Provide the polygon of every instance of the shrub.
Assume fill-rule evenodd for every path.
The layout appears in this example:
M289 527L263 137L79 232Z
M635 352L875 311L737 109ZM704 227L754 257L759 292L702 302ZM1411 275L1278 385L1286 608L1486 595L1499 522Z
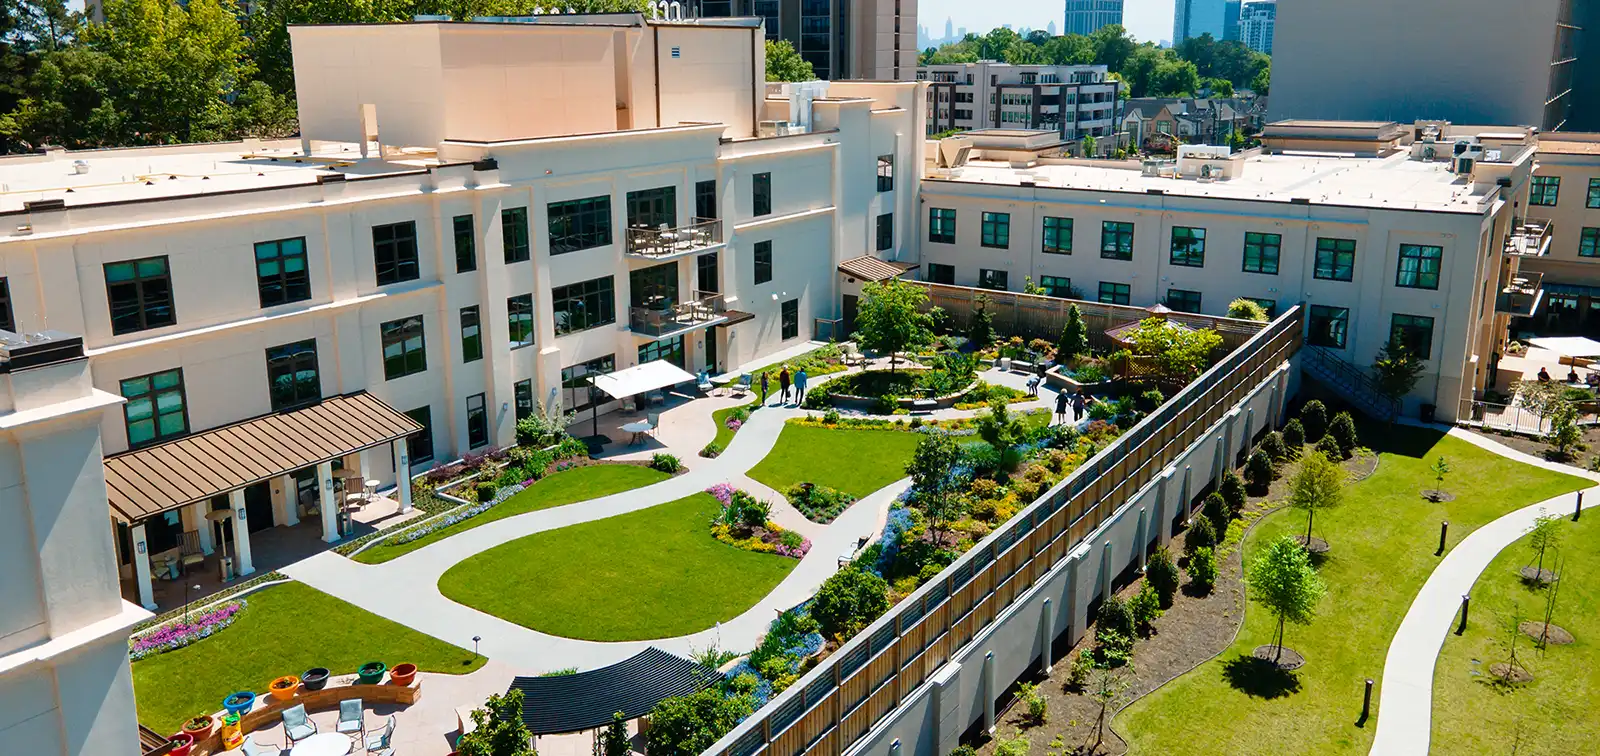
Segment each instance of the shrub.
M1088 681L1089 676L1095 667L1094 659L1085 651L1080 651L1075 656L1069 666L1066 684L1071 690L1083 691Z
M1264 322L1270 319L1265 309L1258 303L1249 299L1240 298L1230 302L1227 312L1227 317Z
M1231 519L1227 502L1220 492L1213 492L1205 498L1202 507L1202 517L1209 521L1212 526L1214 534L1225 532Z
M1302 407L1299 418L1304 429L1306 442L1314 443L1320 440L1327 430L1328 421L1326 407L1318 400L1310 400Z
M683 468L681 461L676 456L666 453L658 453L653 454L650 464L651 468L664 473L675 474Z
M976 751L971 745L961 744L951 751L947 756L976 756Z
M1155 551L1146 568L1146 579L1156 592L1159 608L1163 609L1170 608L1179 585L1180 578L1179 571L1168 549L1164 546L1160 546Z
M792 486L784 493L790 503L812 522L829 523L857 500L852 495L821 485L800 483Z
M1265 436L1260 446L1260 450L1265 452L1273 463L1280 463L1287 458L1288 453L1282 432L1272 431Z
M830 408L822 415L822 421L827 424L832 425L837 425L841 420L841 416L839 412L836 408Z
M1134 635L1135 621L1133 615L1126 602L1113 594L1105 598L1101 604L1096 619L1096 632L1097 642L1101 642L1101 636L1108 633L1117 634L1130 639Z
M1156 591L1149 581L1141 581L1141 586L1139 590L1127 603L1128 610L1132 616L1136 629L1143 635L1147 636L1152 632L1154 621L1161 616L1160 599Z
M475 500L480 503L492 501L498 490L497 484L491 481L485 481L475 484L474 489Z
M1107 668L1114 668L1123 666L1131 662L1134 640L1131 635L1124 635L1115 631L1110 631L1103 634L1097 634L1095 652L1101 665Z
M722 447L714 441L708 443L700 450L699 455L705 458L717 458L722 452Z
M1048 703L1044 696L1039 691L1037 685L1029 683L1022 683L1019 688L1018 697L1027 708L1030 721L1035 725L1043 724L1047 721Z
M1247 501L1247 493L1244 480L1233 470L1227 470L1224 474L1219 490L1227 504L1227 513L1230 520L1241 516ZM1227 521L1217 522L1219 532L1225 532L1227 525Z
M1331 434L1325 434L1315 445L1315 449L1331 460L1340 460L1345 457L1336 438Z
M1188 531L1185 541L1185 553L1192 561L1199 548L1214 548L1217 542L1217 532L1208 517L1203 516L1195 519Z
M831 408L831 403L827 391L808 391L801 405L804 409L819 410ZM837 414L835 411L835 416L837 419Z
M824 635L837 638L849 637L889 609L888 584L883 578L852 563L823 582L811 606L811 615L817 619Z
M1150 389L1139 394L1135 402L1135 406L1140 412L1147 413L1153 412L1165 401L1165 397L1159 389Z
M1029 750L1029 742L1026 736L1020 734L1016 737L1009 739L1002 738L997 740L994 752L995 756L1028 756Z
M646 735L648 752L655 756L693 756L709 749L721 736L754 711L756 702L752 695L726 695L714 686L691 694L668 698L658 703L650 713L651 726ZM511 718L520 725L521 719L513 713ZM514 691L520 699L520 691Z
M1247 462L1245 476L1249 486L1259 494L1267 491L1273 478L1274 471L1272 462L1268 455L1265 451L1259 449L1251 454Z
M1305 441L1305 429L1299 419L1292 419L1284 427L1281 436L1286 449L1286 456L1291 458L1296 457L1302 452Z
M1341 457L1347 458L1352 454L1359 444L1356 426L1352 416L1349 412L1343 411L1334 416L1329 428L1329 434L1335 438L1341 451Z
M1207 595L1213 590L1218 576L1218 570L1213 547L1202 547L1195 550L1190 558L1188 570L1192 584L1201 595Z
M992 499L997 498L1000 494L1000 484L992 479L988 478L980 478L973 480L969 488L969 492L975 499Z
M799 533L789 530L784 530L780 535L780 543L789 548L794 549L801 548L805 540Z

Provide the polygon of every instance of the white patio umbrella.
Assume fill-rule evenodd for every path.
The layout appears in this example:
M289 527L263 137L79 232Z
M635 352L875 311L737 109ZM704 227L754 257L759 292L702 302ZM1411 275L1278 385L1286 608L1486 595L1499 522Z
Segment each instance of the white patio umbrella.
M621 399L654 390L694 380L695 376L666 360L657 360L614 372L590 376L589 381L596 388L617 399ZM598 436L598 403L595 402L592 411L593 434Z

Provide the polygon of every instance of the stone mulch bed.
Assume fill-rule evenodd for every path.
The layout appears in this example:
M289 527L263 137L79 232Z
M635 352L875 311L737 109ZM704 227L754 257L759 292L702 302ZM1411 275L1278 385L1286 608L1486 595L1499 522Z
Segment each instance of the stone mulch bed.
M1521 632L1537 641L1543 636L1546 643L1556 645L1565 645L1573 643L1575 639L1569 631L1555 624L1548 624L1538 621L1524 621L1517 626Z

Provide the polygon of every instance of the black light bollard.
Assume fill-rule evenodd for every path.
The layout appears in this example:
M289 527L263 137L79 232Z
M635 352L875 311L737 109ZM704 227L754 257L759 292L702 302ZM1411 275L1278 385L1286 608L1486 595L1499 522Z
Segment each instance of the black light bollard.
M1449 524L1449 522L1442 520L1438 547L1435 554L1437 556L1443 555L1445 551Z
M1574 521L1578 521L1580 518L1583 505L1583 491L1578 491L1576 497L1575 508L1572 519Z
M1470 596L1469 594L1463 594L1461 608L1460 612L1461 616L1460 623L1456 632L1458 636L1463 635L1467 625Z
M1361 719L1364 723L1369 717L1371 700L1375 681L1368 677L1365 681L1365 686L1363 704L1361 715Z

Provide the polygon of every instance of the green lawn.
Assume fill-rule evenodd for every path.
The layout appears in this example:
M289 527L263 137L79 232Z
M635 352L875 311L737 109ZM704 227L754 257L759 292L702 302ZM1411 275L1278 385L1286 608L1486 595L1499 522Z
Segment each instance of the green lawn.
M249 605L228 629L190 646L132 663L139 721L161 733L174 733L188 718L221 710L224 697L242 689L264 695L270 682L281 675L298 675L312 667L328 667L334 675L351 674L366 661L382 661L391 667L410 661L424 671L460 674L480 668L484 658L373 614L300 583L290 583L261 590L244 597Z
M1275 624L1268 613L1251 604L1238 640L1226 652L1129 707L1114 724L1141 754L1365 754L1370 747L1375 722L1357 726L1364 678L1380 680L1388 644L1410 604L1438 560L1434 555L1441 520L1449 520L1451 544L1499 515L1558 494L1586 487L1587 481L1517 463L1431 431L1401 426L1393 429L1366 427L1363 441L1383 453L1377 474L1346 489L1345 507L1316 517L1317 533L1334 547L1320 571L1330 590L1311 625L1289 627L1284 644L1307 655L1308 664L1293 676L1263 673L1240 657L1270 641ZM1306 520L1298 511L1286 510L1264 518L1245 541L1247 559L1272 538L1300 532ZM1440 504L1426 502L1418 492L1433 485L1429 465L1443 454L1454 469L1445 486L1458 499Z
M771 452L747 474L781 493L796 483L810 482L831 487L858 497L864 497L906 476L905 468L922 436L913 432L884 430L834 429L787 424Z
M1600 536L1600 515L1588 512L1577 524L1565 519L1563 558L1565 573L1552 622L1572 633L1576 641L1570 645L1550 645L1543 656L1533 649L1529 638L1520 639L1517 658L1536 676L1533 681L1504 693L1489 684L1488 665L1507 659L1505 630L1517 606L1527 620L1543 621L1547 590L1532 591L1514 573L1533 557L1525 539L1505 549L1473 587L1468 631L1464 636L1448 635L1436 668L1431 752L1435 754L1472 754L1505 753L1521 731L1521 755L1593 753L1600 742L1600 719L1594 715L1596 698L1600 696L1600 585L1600 552L1592 546Z
M433 532L414 541L401 544L381 543L354 556L356 561L368 564L380 564L455 534L501 519L524 513L593 499L650 485L668 479L670 475L645 467L633 465L605 464L584 466L550 475L508 500L474 517Z
M709 520L721 507L711 495L702 493L636 512L531 535L482 552L452 567L439 581L440 591L450 599L527 627L558 636L599 641L641 640L672 637L703 630L740 614L769 593L798 562L794 559L740 550L716 541L709 533Z

